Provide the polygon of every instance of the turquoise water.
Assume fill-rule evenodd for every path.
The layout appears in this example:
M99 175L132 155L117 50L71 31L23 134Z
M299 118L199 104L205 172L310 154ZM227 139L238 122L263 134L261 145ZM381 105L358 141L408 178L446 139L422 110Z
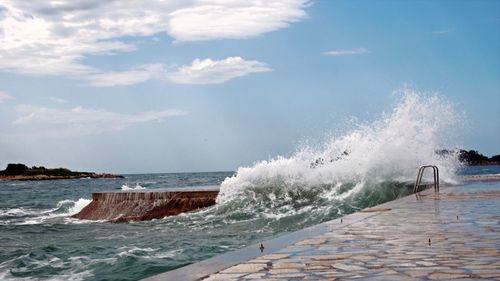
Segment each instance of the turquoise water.
M352 194L348 192L356 186L348 183L340 186L321 185L315 188L302 188L287 189L276 187L249 189L236 199L201 211L153 221L118 224L82 221L69 218L70 214L76 212L88 203L92 192L133 188L145 189L217 185L234 173L230 172L196 173L127 175L125 179L92 179L28 182L0 181L0 280L136 280L198 261L277 235L309 226L408 194L406 183L388 182L367 183L364 188ZM500 173L500 166L468 167L461 174Z

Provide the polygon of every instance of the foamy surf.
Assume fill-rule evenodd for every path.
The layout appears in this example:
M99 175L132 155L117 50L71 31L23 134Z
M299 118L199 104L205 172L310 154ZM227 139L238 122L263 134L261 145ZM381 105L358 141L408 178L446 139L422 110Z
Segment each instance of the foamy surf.
M121 187L121 190L141 190L146 189L146 188L138 184L135 185L135 187L130 187L129 185L125 184L124 183Z
M22 208L14 208L10 209L4 209L0 210L0 217L11 217L28 215L33 213L34 212L39 212L39 210L33 210Z
M4 210L0 210L0 218L9 218L9 220L3 220L3 224L15 224L19 225L40 224L52 219L69 217L81 211L84 207L88 205L91 201L90 199L81 198L75 201L73 200L62 200L58 202L55 208L45 210L35 209L16 208Z

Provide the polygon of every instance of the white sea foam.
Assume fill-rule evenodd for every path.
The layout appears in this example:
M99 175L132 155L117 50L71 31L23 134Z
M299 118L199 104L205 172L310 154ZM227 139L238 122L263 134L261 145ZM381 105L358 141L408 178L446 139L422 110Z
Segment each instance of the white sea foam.
M123 184L121 187L122 190L139 190L146 189L146 188L136 183L135 187L131 187L126 184Z
M14 209L10 209L10 213L17 213L29 216L21 221L16 221L12 223L20 225L39 224L43 223L48 220L61 217L68 217L75 214L79 212L93 200L81 198L75 201L73 200L63 200L58 202L56 207L52 209L46 210L26 210L22 208Z
M135 246L124 246L117 249L121 251L115 255L121 258L131 256L135 257L139 257L147 259L161 259L170 258L174 257L184 250L179 249L173 250L163 251L159 248L153 248L147 247L143 248Z
M69 261L64 261L57 257L49 257L44 260L38 260L27 255L22 255L4 262L0 264L0 280L40 280L40 277L25 277L13 276L11 273L12 264L22 259L22 264L26 264L33 270L49 267L56 268L61 270L57 276L52 276L48 278L44 278L44 280L59 281L59 280L72 281L77 281L89 279L90 277L94 275L91 270L82 270L81 267L86 265L80 261L79 257L69 258ZM89 259L87 257L87 265Z
M0 217L18 216L22 216L30 213L30 211L26 209L22 208L14 208L10 209L1 209L0 212Z
M59 203L58 202L58 207L51 209L44 210L19 207L21 208L1 209L0 212L0 217L18 217L31 216L51 213L60 209Z
M48 213L53 216L70 216L75 214L79 212L92 201L92 200L84 198L80 198L76 201L72 200L64 200L60 201L57 203L57 207L47 212L41 212L44 213Z
M250 167L240 167L234 176L225 179L221 185L217 203L224 203L237 198L249 190L253 193L258 191L278 189L287 191L300 189L304 190L326 186L330 186L322 196L328 199L342 200L359 192L369 184L385 182L401 182L414 181L419 165L431 164L439 166L441 180L447 182L456 182L455 173L460 164L455 153L440 155L435 152L443 148L458 147L450 137L460 120L452 104L439 96L418 93L409 89L403 89L400 94L400 99L391 113L382 115L381 119L370 123L356 123L354 129L342 135L329 137L320 147L303 146L290 157L279 156L269 161L261 161ZM286 201L290 193L285 192L279 200ZM341 191L344 184L354 184L346 191Z
M81 198L76 201L76 203L75 201L73 207L69 208L67 215L72 215L76 214L81 211L84 207L88 205L93 200L83 198Z
M171 251L162 252L158 252L148 256L144 256L144 258L151 259L166 259L173 258L182 252L182 250L169 250Z

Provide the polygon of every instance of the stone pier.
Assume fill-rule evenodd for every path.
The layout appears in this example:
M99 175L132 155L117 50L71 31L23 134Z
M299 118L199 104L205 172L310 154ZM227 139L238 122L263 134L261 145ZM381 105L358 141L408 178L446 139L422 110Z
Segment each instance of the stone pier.
M103 220L115 222L122 222L134 220L138 221L156 219L176 215L180 213L187 212L214 205L219 191L218 187L198 187L196 188L162 189L142 190L137 190L106 192L98 192L92 194L92 202L72 217L80 219L95 220Z
M475 280L480 279L500 280L500 182L491 182L480 185L472 182L464 186L442 187L440 193L436 193L432 190L425 190L418 196L412 195L305 229L288 234L175 270L145 279L149 281L168 280L340 280L348 279L365 280L438 280L461 279ZM258 249L262 243L264 247L263 253Z

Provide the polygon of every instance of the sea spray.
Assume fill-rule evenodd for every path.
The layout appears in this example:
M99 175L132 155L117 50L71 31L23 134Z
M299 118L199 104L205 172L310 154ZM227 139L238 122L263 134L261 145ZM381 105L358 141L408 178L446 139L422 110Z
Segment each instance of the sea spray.
M39 213L42 214L48 214L53 217L60 216L69 216L77 213L82 210L85 206L89 204L91 201L90 199L80 198L76 201L67 199L68 200L62 200L57 203L57 207L53 209L41 212Z
M69 208L67 213L64 214L67 215L73 215L79 212L86 206L89 204L90 204L91 200L90 199L80 198L75 202L74 201L73 206Z
M135 187L130 187L129 185L125 184L124 183L121 187L121 190L125 190L123 191L130 190L141 190L146 189L146 188L142 186L137 183L136 183Z
M56 207L51 209L45 210L36 209L20 208L15 208L4 210L0 210L0 218L7 217L11 219L7 222L3 220L3 224L17 224L21 225L32 224L41 224L46 222L46 221L63 217L68 217L75 214L79 212L86 206L91 202L91 199L80 198L77 200L62 200L57 203Z
M299 148L291 157L279 156L271 160L258 162L253 167L240 167L234 176L225 179L221 186L217 202L221 204L244 198L251 199L278 201L282 202L303 201L307 199L299 197L314 194L317 200L342 200L364 191L373 195L390 182L389 186L414 181L417 170L420 165L429 164L437 165L440 170L441 180L447 182L455 182L455 175L459 162L456 154L440 154L435 152L441 149L457 145L448 137L459 121L459 116L451 103L439 96L419 93L409 89L403 89L399 95L399 100L391 113L385 114L378 120L368 123L358 123L354 129L342 135L329 138L319 149L308 146Z

